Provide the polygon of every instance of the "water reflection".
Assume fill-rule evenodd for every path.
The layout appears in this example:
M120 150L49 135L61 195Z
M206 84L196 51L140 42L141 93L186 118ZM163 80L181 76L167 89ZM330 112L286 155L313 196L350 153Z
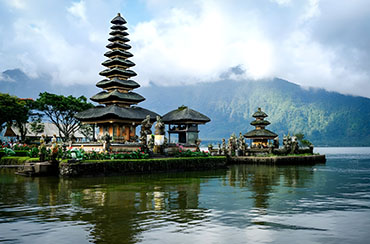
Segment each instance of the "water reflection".
M9 172L1 171L0 180L0 210L1 224L16 222L23 220L32 223L60 222L69 225L81 225L88 236L86 241L115 243L134 243L143 241L146 232L151 232L156 229L169 229L173 232L186 232L195 229L199 231L203 228L213 228L209 223L243 227L254 226L261 226L279 228L290 225L275 224L264 220L254 219L259 216L283 209L290 209L289 199L301 199L296 189L302 189L315 188L315 168L311 166L294 167L290 166L283 167L256 165L235 165L226 170L199 172L144 175L136 176L109 177L69 179L49 178L26 178L15 176ZM12 234L4 233L0 237L0 242L5 237ZM10 236L16 240L18 236ZM41 231L39 235L46 234Z

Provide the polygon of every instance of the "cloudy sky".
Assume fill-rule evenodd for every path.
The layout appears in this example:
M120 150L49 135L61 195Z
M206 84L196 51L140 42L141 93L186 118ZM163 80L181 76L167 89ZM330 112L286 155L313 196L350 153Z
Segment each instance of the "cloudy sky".
M239 67L246 72L232 77L239 80L248 79L267 79L278 77L308 87L318 87L343 93L370 97L370 0L185 0L0 0L0 72L10 69L19 68L35 79L42 74L49 74L52 78L51 82L63 85L80 83L93 85L102 78L97 75L103 68L105 45L108 44L110 21L119 11L127 21L134 56L131 60L136 63L134 69L138 74L137 81L144 86L152 82L161 85L175 85L201 82L218 81L231 67ZM0 76L0 80L5 81L8 77Z

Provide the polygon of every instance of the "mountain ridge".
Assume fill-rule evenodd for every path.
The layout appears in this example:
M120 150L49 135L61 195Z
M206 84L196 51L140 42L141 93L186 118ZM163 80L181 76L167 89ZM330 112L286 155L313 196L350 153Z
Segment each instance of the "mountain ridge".
M200 127L200 137L205 140L221 140L221 138L227 138L233 133L245 133L253 128L249 123L253 120L252 115L260 106L270 117L266 118L272 123L268 128L276 133L281 137L285 134L304 133L308 139L318 146L370 146L370 98L342 94L321 89L307 89L285 80L276 78L275 79L254 81L248 80L237 81L228 79L224 79L220 81L188 85L167 87L158 85L153 85L146 87L140 87L136 91L147 99L138 105L154 111L162 115L180 106L185 105L202 113L211 118L211 122ZM46 75L38 79L32 79L19 70L13 70L2 75L10 79L11 86L3 86L4 81L0 81L1 86L0 91L23 97L37 98L39 93L46 91L58 94L78 96L84 95L89 98L101 90L93 85L74 85L70 87L56 86L47 81L51 79Z

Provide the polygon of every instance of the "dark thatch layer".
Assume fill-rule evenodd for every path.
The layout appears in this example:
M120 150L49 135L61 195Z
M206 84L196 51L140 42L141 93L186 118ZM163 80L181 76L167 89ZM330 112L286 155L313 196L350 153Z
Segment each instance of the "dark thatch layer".
M199 123L203 124L212 121L208 117L200 113L185 106L182 106L177 109L170 112L164 115L162 119L164 123L169 124L182 124L195 123Z
M97 87L102 88L107 88L115 86L126 88L134 89L140 87L140 85L136 82L132 80L123 80L116 78L114 78L110 80L106 79L103 80L98 82L96 85Z
M112 51L108 51L103 55L109 58L115 56L120 56L128 58L133 56L134 55L129 52L120 50L110 50Z
M128 77L132 77L137 75L134 71L130 70L125 70L120 68L116 68L116 67L114 68L106 69L100 72L99 74L103 76L118 75L122 75Z
M129 29L125 26L121 25L114 25L110 27L112 28L110 29L115 30L122 30L123 31Z
M124 31L118 30L114 30L109 33L109 34L113 36L123 36L121 37L125 40L123 41L126 42L130 41L128 38L124 37L122 37L128 35L128 33Z
M272 139L278 136L278 135L266 129L257 129L250 131L244 134L244 137L249 138L261 138Z
M102 102L115 100L122 101L132 102L136 103L141 102L145 100L145 98L140 95L136 93L132 92L123 93L118 91L119 90L115 90L111 92L103 91L97 94L90 98L92 101L97 102Z
M107 45L105 46L110 49L119 48L126 50L130 49L131 47L130 45L118 42L112 42L114 43L110 43Z
M114 37L110 37L108 40L111 42L119 41L122 42L127 42L128 39L126 37L120 36L112 36ZM128 45L127 43L126 45Z
M115 58L107 60L101 64L107 67L109 67L113 65L119 65L127 67L129 67L136 66L134 65L136 64L131 61L126 59L119 58Z
M140 107L132 106L127 108L114 105L108 106L100 106L86 110L75 115L76 118L80 120L85 122L98 120L111 119L118 119L134 121L141 121L145 119L147 115L150 115L152 121L154 121L158 115L158 114L149 110Z
M120 14L119 12L116 17L111 20L111 23L117 25L122 25L127 23L127 22Z
M262 108L258 108L258 111L257 111L251 116L255 118L260 117L268 117L268 115L264 112L260 109Z
M270 122L266 120L254 120L256 121L252 121L250 124L254 126L262 125L266 126L270 124Z

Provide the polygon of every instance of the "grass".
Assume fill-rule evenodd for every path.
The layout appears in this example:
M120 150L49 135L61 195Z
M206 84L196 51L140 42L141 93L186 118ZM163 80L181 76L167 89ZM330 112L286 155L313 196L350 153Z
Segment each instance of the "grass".
M39 158L32 158L24 156L5 156L0 159L0 165L22 165L26 163L27 162L35 162L39 161Z

